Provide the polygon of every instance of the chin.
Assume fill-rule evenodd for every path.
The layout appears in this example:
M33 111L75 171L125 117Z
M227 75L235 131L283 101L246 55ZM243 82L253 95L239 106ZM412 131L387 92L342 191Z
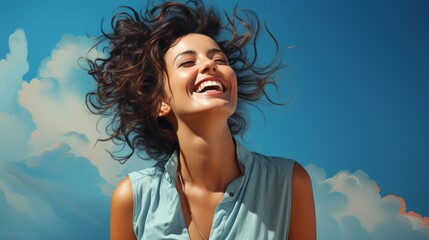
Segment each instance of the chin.
M211 115L216 115L223 116L226 118L228 118L234 114L236 110L237 106L236 104L232 104L229 102L224 102L222 103L215 103L217 104L212 103L208 105L203 106L198 109L194 109L197 110L193 113L198 114L204 114L204 117L207 117Z

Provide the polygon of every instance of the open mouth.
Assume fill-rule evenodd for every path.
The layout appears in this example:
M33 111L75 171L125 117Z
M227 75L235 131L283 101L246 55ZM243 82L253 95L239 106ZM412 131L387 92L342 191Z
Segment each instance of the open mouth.
M200 83L194 88L194 92L199 93L211 92L216 91L222 92L224 91L224 87L220 81L210 80L208 81L204 81Z

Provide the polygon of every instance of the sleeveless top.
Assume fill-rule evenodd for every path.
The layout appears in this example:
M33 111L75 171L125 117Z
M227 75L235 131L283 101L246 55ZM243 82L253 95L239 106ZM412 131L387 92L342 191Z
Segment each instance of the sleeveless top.
M290 216L293 160L282 158L265 156L261 154L250 152L236 140L236 155L244 174L232 181L227 187L223 198L216 208L213 220L209 239L288 239ZM189 239L187 229L181 207L180 200L176 187L176 172L178 164L177 151L166 161L158 163L153 167L138 171L129 174L134 199L133 214L133 227L135 235L138 240L147 239Z

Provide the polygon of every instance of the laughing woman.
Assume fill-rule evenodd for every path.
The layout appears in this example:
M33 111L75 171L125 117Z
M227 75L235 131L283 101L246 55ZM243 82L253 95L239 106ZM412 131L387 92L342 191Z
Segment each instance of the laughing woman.
M270 76L279 69L280 64L263 67L255 67L255 60L246 48L256 51L256 41L259 31L259 21L252 11L244 11L244 18L238 16L237 11L223 23L215 10L206 8L202 2L194 0L185 4L174 2L149 7L143 15L130 8L112 18L113 33L104 33L99 42L108 42L108 57L89 62L91 68L89 72L97 81L97 90L87 95L87 103L93 113L114 116L109 128L110 139L124 141L133 151L140 151L158 162L153 167L130 173L113 191L111 206L111 240L148 239L281 239L301 240L315 239L315 213L310 179L304 168L295 161L278 157L271 157L249 151L233 137L238 134L244 134L246 123L242 104L256 101L267 96L264 89L267 84L275 84Z

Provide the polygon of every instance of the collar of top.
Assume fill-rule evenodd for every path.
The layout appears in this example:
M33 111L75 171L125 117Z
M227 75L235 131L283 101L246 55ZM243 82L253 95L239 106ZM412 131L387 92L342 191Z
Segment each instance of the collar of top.
M242 144L234 139L235 146L237 159L239 163L242 168L243 174L243 176L246 176L249 168L253 160L253 156L251 152L246 149ZM170 157L165 164L165 176L170 183L175 184L176 182L176 177L178 165L178 151L176 150Z

